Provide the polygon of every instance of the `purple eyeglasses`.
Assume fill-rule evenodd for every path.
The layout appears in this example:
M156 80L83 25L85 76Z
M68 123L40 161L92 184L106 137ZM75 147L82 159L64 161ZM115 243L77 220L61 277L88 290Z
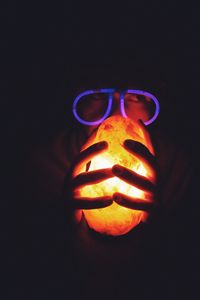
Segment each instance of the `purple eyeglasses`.
M76 119L81 123L85 125L91 126L98 125L104 121L110 114L112 106L113 98L113 93L119 91L116 89L99 89L97 90L89 90L82 93L77 96L74 101L73 106L73 113ZM102 118L96 121L87 121L83 119L78 115L77 110L77 105L80 99L85 96L91 95L97 93L108 94L108 105L105 113ZM148 97L152 99L155 105L155 112L152 118L143 124L148 125L155 121L158 115L160 110L160 106L158 101L156 97L150 93L140 90L135 90L129 89L120 93L120 108L122 116L126 118L128 117L125 111L124 101L124 97L126 93L130 94L147 96Z

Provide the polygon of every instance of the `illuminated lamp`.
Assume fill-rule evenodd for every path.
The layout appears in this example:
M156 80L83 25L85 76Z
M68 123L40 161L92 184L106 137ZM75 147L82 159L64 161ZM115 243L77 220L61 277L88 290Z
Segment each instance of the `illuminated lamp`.
M104 152L96 156L91 161L88 171L109 168L116 164L123 166L141 175L152 179L154 175L150 173L153 172L137 158L123 147L123 142L127 139L131 139L139 142L146 146L153 155L154 153L151 142L143 127L140 123L118 115L116 116L112 116L105 120L99 127L94 138L88 142L83 146L82 150L90 146L95 143L103 141L107 141L108 145L108 149ZM109 206L104 208L94 209L83 209L83 213L89 227L97 232L106 235L117 236L126 234L141 222L145 213L144 211L129 209L114 202ZM119 192L134 197L139 198L144 202L148 197L148 193L128 184L115 176L99 183L85 186L81 188L79 192L81 197L98 197L112 195L116 192ZM86 172L86 167L78 173Z

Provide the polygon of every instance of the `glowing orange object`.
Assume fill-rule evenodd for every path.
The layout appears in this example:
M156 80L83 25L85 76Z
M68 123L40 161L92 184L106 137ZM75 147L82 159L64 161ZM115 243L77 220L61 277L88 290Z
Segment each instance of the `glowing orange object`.
M153 153L153 149L151 143L148 139L142 126L138 123L120 116L112 116L104 121L100 126L93 140L88 143L83 149L95 143L102 141L107 141L109 146L106 152L95 157L91 162L89 171L106 168L111 168L114 164L119 164L136 172L146 177L151 177L153 176L147 168L145 168L144 164L126 150L124 149L123 144L124 140L131 139L139 142L143 144ZM116 236L125 234L137 225L139 224L142 219L144 212L123 207L114 202L107 208L82 210L89 227L98 232L103 234ZM89 197L96 197L112 195L113 193L118 192L143 199L145 202L145 192L126 183L117 177L113 177L100 183L86 186L80 189L80 196ZM82 172L86 170L81 170Z

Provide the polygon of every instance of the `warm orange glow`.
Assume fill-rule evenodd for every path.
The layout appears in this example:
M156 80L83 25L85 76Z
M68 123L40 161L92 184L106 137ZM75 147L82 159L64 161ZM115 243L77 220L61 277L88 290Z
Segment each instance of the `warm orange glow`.
M121 116L114 116L105 120L100 126L93 140L87 143L87 147L94 143L102 141L107 141L109 145L107 152L97 156L91 161L89 171L98 169L109 168L116 164L119 164L140 174L147 177L152 177L152 176L142 162L141 162L135 157L122 147L125 139L131 139L143 143L152 152L152 146L146 135L142 126L129 119L122 118ZM141 211L132 210L121 206L114 202L111 206L105 208L97 209L83 210L84 215L89 227L103 234L116 236L125 234L137 225L142 219L144 213ZM110 195L116 192L120 192L132 196L143 199L145 199L145 192L126 183L116 177L108 179L100 183L83 187L80 191L80 196L95 197ZM86 170L81 170L82 172Z

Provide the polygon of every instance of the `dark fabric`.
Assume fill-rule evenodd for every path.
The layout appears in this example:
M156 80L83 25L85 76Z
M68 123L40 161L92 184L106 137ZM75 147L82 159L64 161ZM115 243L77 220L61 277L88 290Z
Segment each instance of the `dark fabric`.
M159 166L161 190L161 200L163 211L149 224L141 224L127 235L118 238L104 237L88 229L87 223L83 219L79 226L74 226L71 222L68 206L68 199L62 197L65 178L70 166L80 149L80 140L85 137L73 134L61 133L53 138L47 143L30 150L24 162L22 175L18 178L21 195L22 211L18 211L18 228L21 238L21 248L25 249L21 259L28 288L37 300L39 292L41 298L50 299L66 297L68 299L178 299L187 293L191 294L191 289L199 272L196 263L198 262L197 243L195 211L192 207L196 201L194 191L195 182L191 170L193 166L191 159L178 144L152 129L152 137ZM73 157L71 149L76 149ZM53 295L55 287L57 292Z

